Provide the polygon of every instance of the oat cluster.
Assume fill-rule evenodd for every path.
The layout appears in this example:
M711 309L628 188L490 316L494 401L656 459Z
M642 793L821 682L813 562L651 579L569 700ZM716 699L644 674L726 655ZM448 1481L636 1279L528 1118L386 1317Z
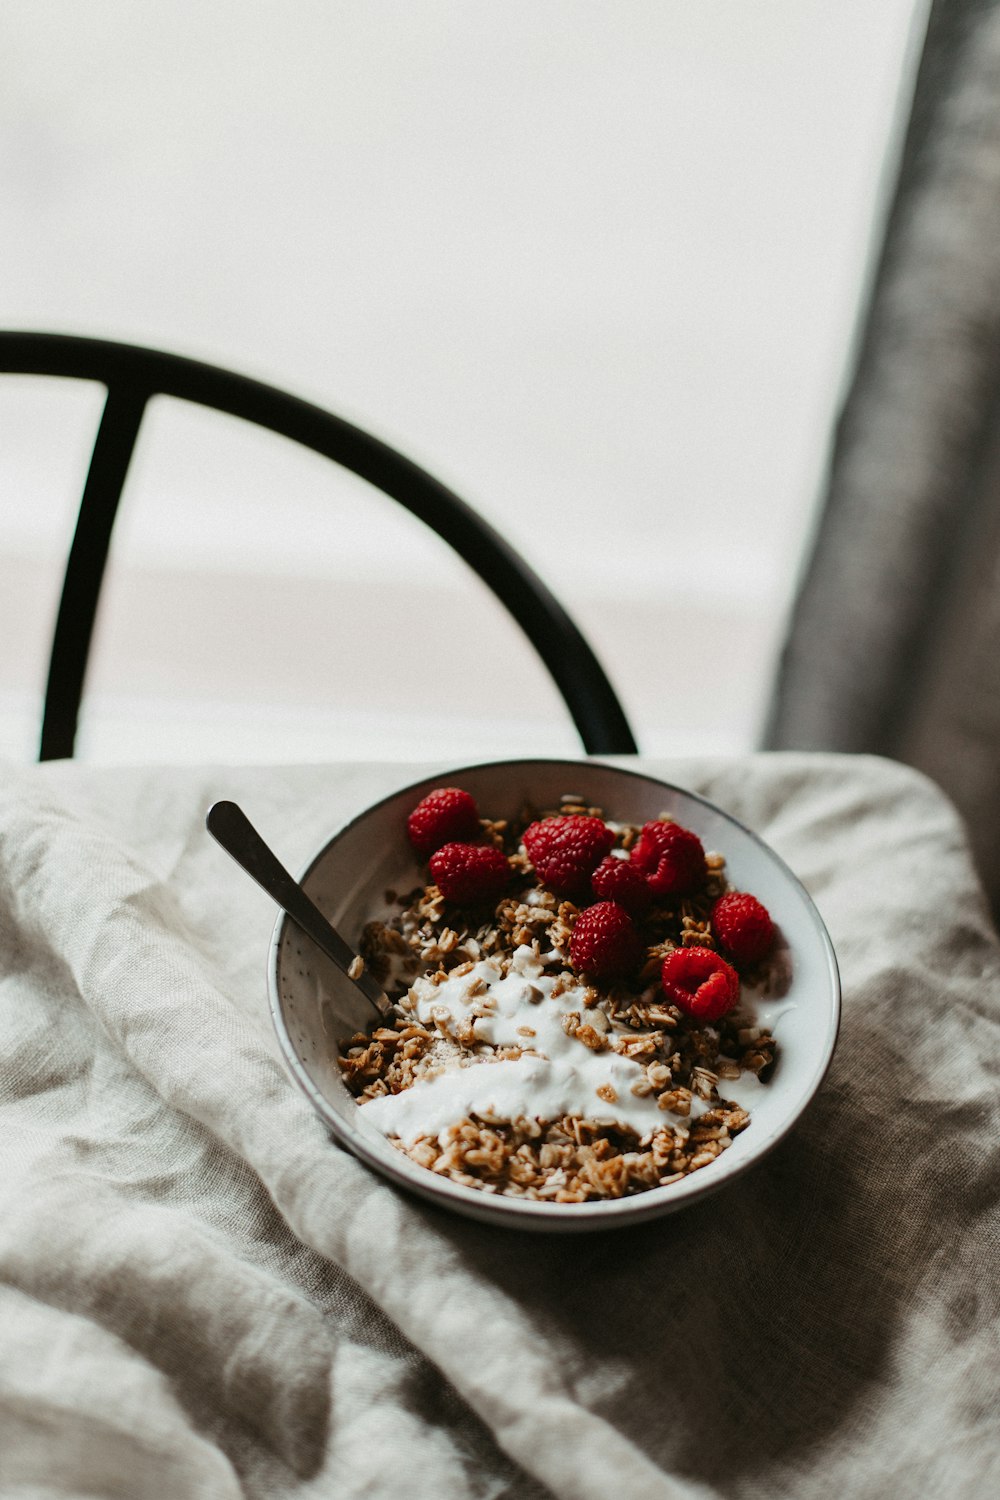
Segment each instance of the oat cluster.
M724 857L709 853L707 883L696 895L667 899L653 906L638 923L646 957L634 980L587 984L581 1007L562 1018L565 1031L593 1051L614 1050L643 1068L632 1088L635 1094L654 1097L670 1120L642 1136L631 1128L568 1115L554 1120L523 1118L502 1122L469 1117L411 1143L389 1138L418 1165L469 1187L509 1196L564 1202L616 1198L674 1182L714 1160L749 1123L748 1111L725 1099L725 1083L748 1071L765 1078L775 1058L775 1040L737 1009L712 1025L700 1025L666 1000L658 978L664 956L679 946L714 947L709 916L714 902L727 890ZM515 950L526 945L536 954L557 953L566 967L553 992L581 985L569 964L570 942L580 907L537 885L520 835L542 812L526 807L516 820L482 821L484 840L504 851L524 885L489 908L463 910L445 901L436 885L429 884L402 895L386 892L394 916L367 924L361 943L363 961L395 1002L394 1016L368 1033L358 1033L343 1042L338 1060L348 1087L361 1104L384 1094L397 1093L455 1061L494 1062L532 1052L532 1028L524 1025L522 1045L493 1047L473 1032L475 1016L488 1014L493 1002L484 983L463 1029L448 1028L446 1013L423 1025L407 993L418 975L434 986L471 971L479 959L491 958L506 974ZM638 826L614 824L616 847L628 850L639 834ZM604 816L575 796L566 796L558 812ZM696 1096L708 1106L693 1118L691 1107ZM613 1087L601 1095L612 1104Z

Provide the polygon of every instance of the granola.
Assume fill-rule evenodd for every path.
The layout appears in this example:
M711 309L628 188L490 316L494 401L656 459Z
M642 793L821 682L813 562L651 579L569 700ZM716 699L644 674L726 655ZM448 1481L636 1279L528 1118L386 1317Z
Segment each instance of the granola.
M739 1004L707 1024L669 1001L659 980L665 958L677 949L713 950L712 910L729 888L723 855L707 853L700 887L681 896L659 896L634 920L642 951L633 972L611 978L576 971L570 957L577 917L595 901L592 893L558 894L540 881L524 847L524 832L537 817L603 814L573 795L552 814L526 808L517 820L481 820L481 842L504 852L510 868L510 885L498 900L458 906L431 881L390 900L391 916L367 924L360 943L361 958L395 1003L391 1019L343 1041L338 1059L347 1086L371 1119L397 1148L423 1168L483 1192L562 1203L615 1198L673 1183L715 1160L750 1123L745 1082L765 1081L777 1055L774 1036L756 1021L748 993L766 972L766 961L743 973ZM615 857L626 859L640 836L639 825L611 823Z

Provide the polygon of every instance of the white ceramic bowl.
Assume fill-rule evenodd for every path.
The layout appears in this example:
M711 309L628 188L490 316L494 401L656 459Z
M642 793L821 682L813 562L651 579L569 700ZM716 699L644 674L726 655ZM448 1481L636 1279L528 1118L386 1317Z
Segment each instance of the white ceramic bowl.
M330 964L283 914L275 924L268 967L271 1014L286 1064L340 1144L398 1186L470 1217L513 1227L561 1231L611 1228L673 1212L723 1187L754 1165L790 1131L818 1089L831 1061L839 1026L840 996L837 966L829 936L808 894L777 855L733 818L696 795L647 776L594 761L520 760L453 769L408 787L371 806L328 839L301 877L308 893L353 944L367 921L389 915L383 892L411 890L423 877L405 832L405 817L425 794L437 786L458 785L472 793L484 817L516 816L525 803L553 808L565 792L576 793L614 820L640 823L666 812L699 835L706 848L724 854L730 883L757 896L770 911L787 952L791 975L783 1011L774 1029L780 1048L773 1073L752 1108L751 1123L719 1158L676 1183L615 1200L559 1204L489 1194L451 1182L413 1163L370 1124L345 1086L336 1062L338 1040L370 1024L371 1011L352 983Z

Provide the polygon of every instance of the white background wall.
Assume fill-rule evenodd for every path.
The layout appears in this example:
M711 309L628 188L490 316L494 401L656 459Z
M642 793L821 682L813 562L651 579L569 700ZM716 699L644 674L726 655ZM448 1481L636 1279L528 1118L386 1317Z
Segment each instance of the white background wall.
M453 486L505 531L575 613L618 685L646 751L729 750L753 743L821 475L903 97L905 101L924 12L922 0L615 0L493 0L252 0L14 0L0 10L0 319L6 326L77 332L149 343L242 369L331 407L398 445ZM574 736L532 655L456 565L387 502L278 441L176 406L152 412L125 499L82 748L94 758L410 755L575 747ZM0 381L0 752L30 757L59 566L100 398L96 390Z

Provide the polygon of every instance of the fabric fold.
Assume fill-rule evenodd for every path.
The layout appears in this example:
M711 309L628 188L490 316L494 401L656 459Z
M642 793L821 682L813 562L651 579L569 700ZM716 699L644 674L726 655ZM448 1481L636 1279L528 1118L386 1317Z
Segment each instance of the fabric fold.
M14 960L0 979L0 1015L7 1038L20 1038L0 1106L15 1164L0 1233L0 1270L47 1320L79 1319L158 1379L246 1496L394 1493L408 1471L411 1493L487 1497L787 1497L906 1495L907 1478L932 1461L958 1498L985 1495L1000 1472L986 1401L997 1372L995 1293L976 1279L997 1228L989 1187L1000 1115L993 1064L1000 1007L1000 956L954 812L926 779L879 760L777 755L697 765L642 765L709 796L768 838L816 894L843 964L846 1017L833 1070L805 1120L773 1156L714 1199L635 1230L571 1238L498 1231L404 1197L337 1147L278 1064L268 1027L262 967L274 913L197 827L212 797L236 794L308 855L341 818L422 773L423 767L111 773L64 767L12 773L0 793L0 928ZM137 815L145 782L155 786L158 821L148 828Z

